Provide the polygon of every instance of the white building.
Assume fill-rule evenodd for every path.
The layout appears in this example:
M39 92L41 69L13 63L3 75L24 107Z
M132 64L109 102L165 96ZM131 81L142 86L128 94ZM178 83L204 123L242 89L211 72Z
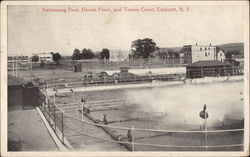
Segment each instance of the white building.
M42 62L48 63L49 62L53 62L53 57L51 53L41 53L43 54L38 54L39 60L39 62L44 61Z
M25 55L8 55L7 58L7 63L17 63L15 62L22 63L30 63L31 61L31 56Z
M129 51L121 50L109 50L110 56L109 62L110 61L126 61L124 60L128 59L128 57Z
M189 63L193 63L198 61L207 60L216 60L216 48L215 46L207 45L201 45L195 44L197 45L187 45L183 46L184 59L184 63L189 64Z
M220 49L218 53L217 51L217 60L223 62L225 62L226 61L225 52L221 50Z

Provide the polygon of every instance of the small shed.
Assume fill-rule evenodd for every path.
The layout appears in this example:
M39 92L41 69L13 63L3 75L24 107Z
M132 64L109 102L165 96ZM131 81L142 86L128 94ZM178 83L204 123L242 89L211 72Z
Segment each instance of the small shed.
M226 63L215 60L209 60L205 61L200 61L187 65L186 70L186 77L189 78L201 78L209 76L227 76L232 75L233 71L232 69L232 65L230 63Z
M129 67L120 67L120 72L123 73L128 73Z
M12 110L12 109L16 110L25 109L32 109L36 107L40 102L40 97L39 88L34 86L33 86L30 82L31 86L29 86L29 83L23 79L8 74L8 109Z
M78 64L75 64L73 68L73 71L76 72L82 72L82 66L79 62Z

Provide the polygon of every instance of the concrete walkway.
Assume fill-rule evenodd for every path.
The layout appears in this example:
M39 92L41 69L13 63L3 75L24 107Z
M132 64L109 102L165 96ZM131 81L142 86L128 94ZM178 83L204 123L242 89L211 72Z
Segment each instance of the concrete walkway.
M8 113L8 147L9 151L58 151L58 149L39 115L36 109L27 110L23 110L19 109L17 110L9 110Z

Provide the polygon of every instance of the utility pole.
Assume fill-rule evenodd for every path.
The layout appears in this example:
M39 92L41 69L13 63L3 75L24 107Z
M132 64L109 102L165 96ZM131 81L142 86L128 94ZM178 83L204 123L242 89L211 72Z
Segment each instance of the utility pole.
M203 78L203 67L201 67L201 78Z
M55 104L55 95L54 93L53 100L54 106Z
M206 120L207 118L205 114L204 124L205 128L204 131L205 129L205 146L207 152L207 125ZM205 110L206 110L206 109L205 108ZM206 112L205 111L205 113L206 113Z
M14 70L15 70L15 76L17 77L17 58L15 59L15 63L14 64L15 66L14 66ZM17 56L16 56L17 57Z
M52 79L53 83L53 90L55 88L54 79L55 72L53 68L53 81Z
M31 72L30 70L32 76L32 59L31 61L31 65L30 63L31 67Z
M233 54L232 56L232 73L234 77L234 63Z
M134 152L135 149L134 144L134 134L133 129L134 131L134 127L133 124L131 129L132 139L132 151Z

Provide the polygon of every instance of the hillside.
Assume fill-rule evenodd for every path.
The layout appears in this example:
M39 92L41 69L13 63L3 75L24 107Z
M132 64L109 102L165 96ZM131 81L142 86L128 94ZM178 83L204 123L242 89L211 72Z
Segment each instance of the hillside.
M244 43L227 43L229 44L215 45L219 48L225 51L226 52L230 51L235 55L244 55ZM159 51L163 51L172 50L176 52L180 52L182 49L182 47L160 47L161 50Z
M217 45L217 47L218 47L226 52L230 51L235 55L243 55L244 57L244 43L231 43L227 44Z

